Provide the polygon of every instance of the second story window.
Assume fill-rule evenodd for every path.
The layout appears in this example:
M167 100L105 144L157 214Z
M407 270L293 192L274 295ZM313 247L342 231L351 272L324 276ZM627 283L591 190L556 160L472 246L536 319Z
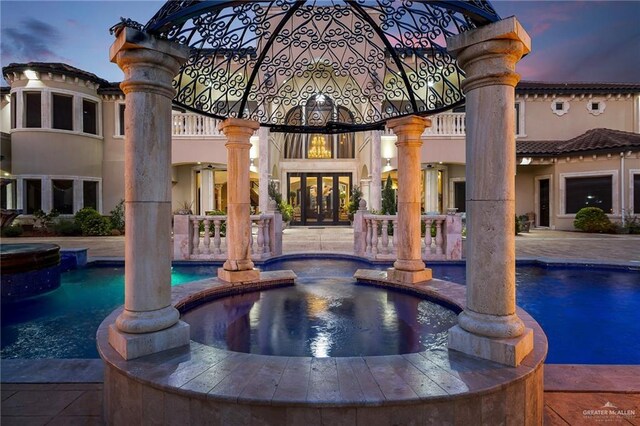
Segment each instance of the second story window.
M124 136L125 132L125 105L125 103L118 104L118 120L119 126L118 131L118 135L123 136Z
M52 111L53 113L52 128L64 130L73 130L73 97L59 94L52 94Z
M83 132L96 135L98 134L97 129L97 104L94 102L83 98Z
M41 128L41 92L24 92L24 106L25 104L24 112L24 127L29 128Z
M11 107L11 129L15 129L16 127L16 114L17 110L16 95L15 93L11 93L10 97Z

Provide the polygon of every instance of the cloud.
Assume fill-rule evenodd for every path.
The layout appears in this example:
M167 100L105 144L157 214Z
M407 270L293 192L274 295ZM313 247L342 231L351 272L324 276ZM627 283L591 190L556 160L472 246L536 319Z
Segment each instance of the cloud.
M66 62L67 60L55 53L54 49L59 45L63 38L61 33L58 29L47 23L33 18L28 18L21 21L18 28L10 27L2 29L2 39L1 43L2 57L2 63L7 64L11 62L46 61L61 61Z

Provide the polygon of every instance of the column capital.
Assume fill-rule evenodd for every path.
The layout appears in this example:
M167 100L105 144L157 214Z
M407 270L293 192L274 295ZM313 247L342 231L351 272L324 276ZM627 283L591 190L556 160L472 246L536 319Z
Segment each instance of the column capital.
M507 85L515 87L521 77L515 72L515 64L531 50L531 38L515 17L511 17L446 39L448 52L455 56L461 68L465 70L466 77L461 84L462 88L465 93L480 87L496 85Z
M425 129L426 128L431 126L431 119L414 115L402 117L392 119L387 121L387 127L393 131L397 137L396 146L409 144L412 142L416 142L420 145L422 145L421 136Z
M172 81L182 65L187 59L189 55L189 47L163 40L159 40L150 35L132 28L127 27L121 30L110 49L110 60L115 63L123 70L125 77L120 86L125 95L132 92L143 92L156 94L172 99L175 95L175 91L172 85Z
M218 125L218 130L223 132L228 139L227 144L232 142L235 143L245 143L250 146L249 138L254 134L254 132L260 128L260 124L256 121L236 118L227 118Z

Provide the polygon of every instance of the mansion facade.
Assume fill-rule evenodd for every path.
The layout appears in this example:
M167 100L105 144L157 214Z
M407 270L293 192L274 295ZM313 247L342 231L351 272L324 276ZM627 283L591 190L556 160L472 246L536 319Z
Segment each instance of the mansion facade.
M124 196L124 163L125 149L124 96L117 83L110 83L91 73L61 63L24 63L3 67L3 76L10 87L2 87L0 109L2 140L2 208L22 210L22 220L28 220L37 209L71 215L83 207L92 207L107 215ZM621 221L629 215L640 215L640 84L522 82L516 88L516 214L534 214L536 227L570 230L576 212L584 206L600 206L614 221ZM329 135L279 133L262 126L251 139L251 202L255 210L267 210L269 182L274 181L294 210L292 225L348 225L347 207L353 187L359 186L370 209L381 210L381 188L389 176L396 186L397 157L393 132L380 130ZM218 119L176 109L172 121L172 201L174 211L188 206L196 215L215 210L226 210L227 185L227 154L224 135L218 130ZM465 158L465 113L463 108L431 116L432 124L422 135L421 164L422 211L443 213L452 208L465 212L465 163L472 161L483 163L483 158ZM289 114L304 123L315 119L318 113L349 122L350 110L333 102L328 94L318 93L300 105L292 106Z

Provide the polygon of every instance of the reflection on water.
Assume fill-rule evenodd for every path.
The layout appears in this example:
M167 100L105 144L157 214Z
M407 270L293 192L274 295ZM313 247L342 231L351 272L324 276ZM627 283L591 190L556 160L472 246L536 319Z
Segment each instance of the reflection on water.
M456 315L451 311L437 304L404 294L371 287L353 285L353 280L344 278L304 278L295 286L229 297L214 301L196 308L183 315L182 319L191 325L191 338L201 343L228 350L269 355L327 357L381 355L418 352L430 348L445 347L448 329L456 323Z

